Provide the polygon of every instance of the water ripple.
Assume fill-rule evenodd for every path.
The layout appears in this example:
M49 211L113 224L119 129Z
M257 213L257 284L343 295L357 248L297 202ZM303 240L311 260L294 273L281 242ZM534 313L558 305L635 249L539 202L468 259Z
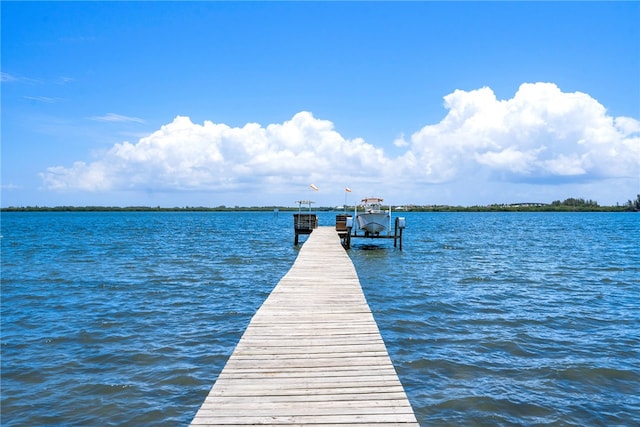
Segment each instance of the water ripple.
M606 214L408 214L403 253L390 249L375 254L350 251L368 298L400 376L422 425L633 425L640 417L640 274L640 250L635 240L621 237L639 235L640 223L634 216Z
M632 214L408 214L403 252L387 244L373 245L356 240L350 254L395 365L421 425L544 425L585 426L634 425L640 417L640 266L640 221ZM258 307L291 266L296 255L290 215L266 213L23 213L2 215L2 426L59 425L188 425ZM321 225L330 225L336 216L321 213Z

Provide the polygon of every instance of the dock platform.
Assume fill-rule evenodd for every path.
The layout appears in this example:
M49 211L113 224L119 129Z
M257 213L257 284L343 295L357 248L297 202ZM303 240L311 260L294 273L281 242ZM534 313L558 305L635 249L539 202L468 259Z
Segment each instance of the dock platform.
M333 227L319 227L311 233L290 270L280 281L255 315L193 420L191 426L293 425L328 426L419 426L414 413L390 359L376 323L367 303L354 267Z

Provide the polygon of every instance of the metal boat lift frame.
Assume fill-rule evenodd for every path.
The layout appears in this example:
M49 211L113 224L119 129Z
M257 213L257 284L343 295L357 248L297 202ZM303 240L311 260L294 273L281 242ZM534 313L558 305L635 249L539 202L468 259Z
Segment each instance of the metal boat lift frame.
M341 243L345 249L351 249L351 239L354 238L381 239L394 239L394 248L399 246L399 250L402 250L402 241L403 231L406 226L406 222L404 217L396 217L394 223L394 230L393 235L389 226L387 234L375 235L371 234L357 235L357 227L354 227L353 218L349 215L338 215L336 218L336 229L341 239Z

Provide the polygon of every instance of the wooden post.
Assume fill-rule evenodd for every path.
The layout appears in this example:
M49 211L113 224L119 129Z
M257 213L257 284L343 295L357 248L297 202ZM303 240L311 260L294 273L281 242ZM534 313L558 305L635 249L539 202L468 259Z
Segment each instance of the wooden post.
M396 218L395 220L394 235L394 247L397 247L397 242L399 239L399 249L402 250L402 241L403 227L400 227L399 222L400 218Z
M345 247L346 249L350 249L351 235L351 228L348 228L347 231L345 238Z
M394 247L397 247L398 228L398 218L396 218L394 224Z

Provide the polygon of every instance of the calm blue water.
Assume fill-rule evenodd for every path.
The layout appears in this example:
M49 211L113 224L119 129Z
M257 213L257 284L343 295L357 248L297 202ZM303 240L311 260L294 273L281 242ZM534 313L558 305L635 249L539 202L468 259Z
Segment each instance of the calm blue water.
M394 363L422 426L477 425L631 426L640 422L640 218L639 214L577 213L408 213L403 252L385 240L375 247L357 239L350 253ZM258 213L2 213L2 268L1 309L2 426L60 425L188 425L253 315L298 255L294 245L291 213ZM320 225L333 225L335 213L320 213Z

